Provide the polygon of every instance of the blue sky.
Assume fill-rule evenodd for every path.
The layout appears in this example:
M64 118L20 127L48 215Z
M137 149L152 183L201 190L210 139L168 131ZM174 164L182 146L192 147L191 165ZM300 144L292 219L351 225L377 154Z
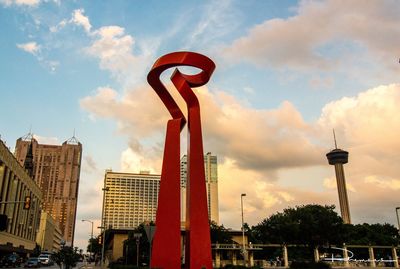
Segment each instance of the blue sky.
M220 222L229 227L238 228L240 224L240 193L246 192L245 217L252 226L269 215L288 206L309 203L332 204L338 205L333 168L326 163L325 154L333 147L332 128L336 128L339 145L350 152L350 162L345 166L353 222L395 222L394 207L399 206L398 193L400 186L398 162L400 121L396 116L399 112L400 91L399 79L400 31L399 6L396 1L160 1L102 1L0 0L0 93L1 136L12 149L17 138L32 130L42 143L61 143L72 136L74 130L84 149L75 243L84 249L90 230L80 219L93 219L99 223L102 179L106 168L135 172L142 170L160 171L167 112L146 82L146 75L156 59L167 52L187 50L203 53L214 60L217 67L210 82L198 91L202 112L205 151L211 151L219 156ZM163 82L170 85L166 74Z

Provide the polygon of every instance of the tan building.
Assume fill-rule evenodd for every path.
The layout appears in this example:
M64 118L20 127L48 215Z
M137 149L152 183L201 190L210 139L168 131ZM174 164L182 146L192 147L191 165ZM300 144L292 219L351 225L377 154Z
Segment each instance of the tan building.
M82 151L82 144L74 137L66 141L61 145L55 145L39 144L37 140L33 138L32 133L26 136L18 139L16 143L15 155L20 164L26 164L26 157L31 144L32 145L33 163L33 177L43 193L43 198L42 209L51 215L60 229L67 245L73 245L75 223L76 217L77 203Z
M204 155L204 161L205 175L207 196L208 214L210 220L218 224L219 224L219 214L218 191L218 167L217 156L213 155L209 152ZM187 173L187 155L184 155L181 159L181 165L180 169L181 179L181 216L182 226L185 221L186 207L186 195Z
M41 249L45 251L56 251L60 249L61 247L61 241L64 240L62 236L61 231L58 227L53 218L48 213L44 212L42 212L40 220L40 224L36 239L37 244L40 245Z
M28 171L23 168L4 143L0 139L0 195L1 199L0 208L0 214L7 216L7 226L6 230L0 232L0 254L5 254L11 252L16 252L23 255L32 252L36 245L36 233L39 226L40 214L40 204L42 201L42 194L39 187L28 174ZM24 209L24 200L29 195L31 203L29 209Z
M160 182L160 175L156 175L146 172L142 172L138 174L132 173L124 173L114 172L110 170L106 170L104 182L105 189L104 193L103 214L103 227L115 229L132 229L144 222L151 221L155 221L157 207Z

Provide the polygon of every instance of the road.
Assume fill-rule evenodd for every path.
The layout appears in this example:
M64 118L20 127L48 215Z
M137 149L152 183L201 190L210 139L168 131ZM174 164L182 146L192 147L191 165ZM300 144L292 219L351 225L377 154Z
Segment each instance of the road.
M51 266L42 266L38 269L60 269L60 267L56 264L55 264ZM85 264L81 263L78 263L74 268L74 269L78 269L82 267ZM24 267L22 264L21 267L7 267L7 269L23 269Z

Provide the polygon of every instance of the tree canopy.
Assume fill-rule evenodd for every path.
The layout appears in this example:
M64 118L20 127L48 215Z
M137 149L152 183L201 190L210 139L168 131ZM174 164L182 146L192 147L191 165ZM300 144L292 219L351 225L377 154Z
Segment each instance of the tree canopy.
M255 243L261 243L296 244L303 245L307 245L311 247L320 246L339 245L344 243L348 244L377 245L397 245L399 242L399 236L397 228L390 224L360 224L354 225L348 224L344 224L341 218L335 211L335 205L324 206L313 204L284 209L283 212L278 212L265 219L257 225L252 227L250 231Z
M311 246L335 244L340 243L344 240L339 236L342 234L343 226L343 221L334 210L335 206L323 206L314 204L310 205L298 206L294 208L286 208L283 212L279 212L265 219L253 228L256 240L265 243L277 243L306 244Z

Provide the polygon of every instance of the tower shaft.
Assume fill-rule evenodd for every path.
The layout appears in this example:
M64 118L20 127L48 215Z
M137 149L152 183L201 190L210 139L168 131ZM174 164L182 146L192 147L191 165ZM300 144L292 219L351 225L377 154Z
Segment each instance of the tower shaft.
M347 224L351 224L350 212L348 198L346 184L344 171L342 163L337 163L333 166L335 166L335 170L336 176L339 199L341 214L344 223Z

